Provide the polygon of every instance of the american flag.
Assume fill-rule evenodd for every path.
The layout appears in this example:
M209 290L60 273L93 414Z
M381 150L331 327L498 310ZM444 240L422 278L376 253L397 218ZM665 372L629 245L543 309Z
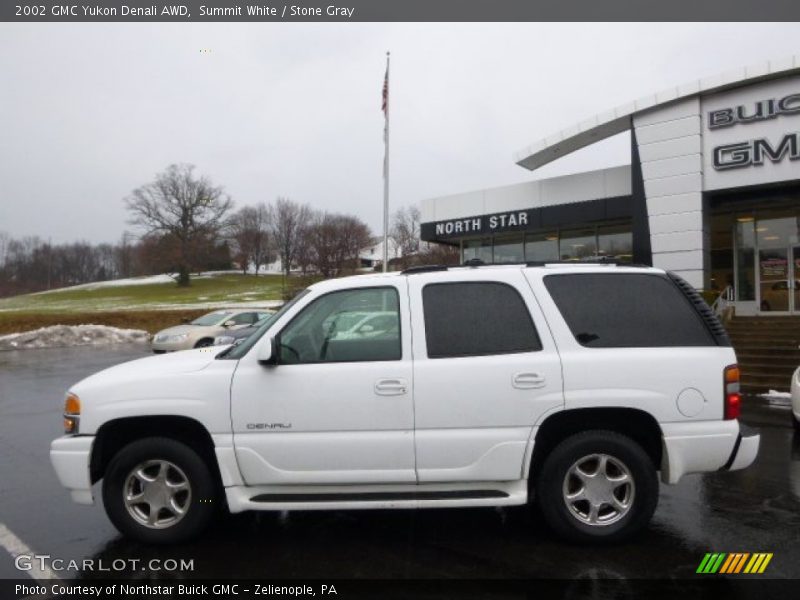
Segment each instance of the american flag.
M382 110L386 116L388 110L389 90L389 78L388 63L387 68L383 85L382 92Z

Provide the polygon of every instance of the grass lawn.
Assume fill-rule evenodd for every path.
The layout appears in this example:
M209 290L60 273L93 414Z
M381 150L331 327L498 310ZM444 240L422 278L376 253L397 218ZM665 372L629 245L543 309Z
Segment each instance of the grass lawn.
M211 310L223 307L235 307L240 304L269 307L282 302L284 283L281 275L245 275L227 272L192 278L191 287L181 289L174 283L153 283L133 285L109 285L99 284L0 299L0 335L19 332L57 324L101 324L124 328L143 329L152 333L168 326L179 324L183 318L193 319ZM286 287L292 290L310 285L311 279L292 277L286 283Z
M193 278L189 288L180 288L174 283L161 283L115 286L105 286L101 283L96 287L88 286L17 296L0 300L0 311L51 312L101 312L119 310L165 309L185 307L189 308L218 307L220 303L234 305L241 303L281 301L282 295L282 277L278 275L246 275L227 273ZM290 278L290 282L293 287L298 283L298 278Z

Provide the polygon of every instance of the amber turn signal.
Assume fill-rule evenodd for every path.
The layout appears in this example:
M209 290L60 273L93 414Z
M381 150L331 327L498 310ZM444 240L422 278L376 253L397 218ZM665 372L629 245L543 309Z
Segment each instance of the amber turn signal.
M64 415L80 415L81 409L80 400L77 395L70 393L66 396Z

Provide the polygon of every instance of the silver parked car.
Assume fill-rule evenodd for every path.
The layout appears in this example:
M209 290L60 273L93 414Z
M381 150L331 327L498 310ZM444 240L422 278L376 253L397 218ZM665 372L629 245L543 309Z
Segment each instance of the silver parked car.
M215 311L200 317L189 323L176 326L162 330L153 337L152 349L155 354L208 346L212 345L215 337L227 331L236 330L248 327L271 314L265 310L249 308L250 309L230 309Z

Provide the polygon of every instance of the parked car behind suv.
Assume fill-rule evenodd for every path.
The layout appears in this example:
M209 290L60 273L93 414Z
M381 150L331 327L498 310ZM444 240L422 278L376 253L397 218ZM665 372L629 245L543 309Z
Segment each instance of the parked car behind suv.
M264 325L268 319L272 317L273 313L264 313L262 317L252 325L237 329L228 330L215 337L213 341L213 346L221 346L239 343L253 334L258 331L260 327Z
M233 331L249 326L271 314L265 311L248 308L250 309L227 310L215 311L202 316L188 323L168 328L158 332L153 338L152 347L153 352L158 354L173 351L204 347L213 345L214 337L228 331Z
M622 540L645 528L657 506L660 481L674 485L686 474L742 469L754 462L760 438L739 423L739 371L726 332L695 290L679 277L657 269L578 264L565 265L411 269L401 274L376 274L320 282L305 290L244 342L223 349L207 348L125 363L91 376L70 388L65 407L66 435L52 442L51 458L59 478L77 503L93 503L92 483L102 480L104 506L113 524L127 536L149 543L178 542L201 533L222 501L230 511L503 506L535 503L551 527L564 538L582 542ZM336 319L352 313L390 315L394 323L363 335L337 336Z

